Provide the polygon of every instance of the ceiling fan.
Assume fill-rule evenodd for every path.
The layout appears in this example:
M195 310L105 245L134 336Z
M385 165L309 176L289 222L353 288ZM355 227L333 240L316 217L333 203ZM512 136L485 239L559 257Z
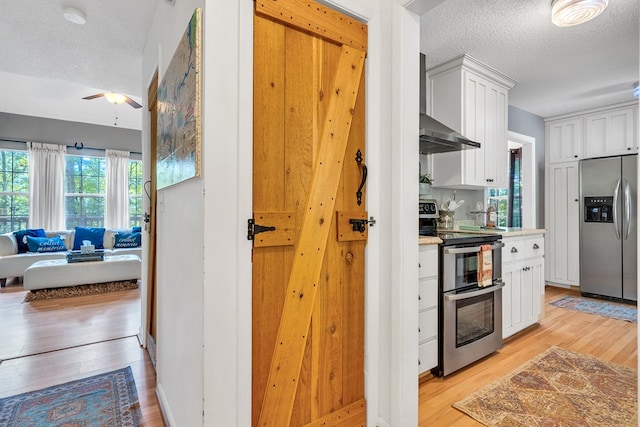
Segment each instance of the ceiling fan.
M129 97L125 95L119 93L111 92L104 92L106 93L101 93L89 96L83 98L81 99L89 100L101 97L105 97L108 101L116 105L125 102L134 108L140 108L143 106L138 103Z

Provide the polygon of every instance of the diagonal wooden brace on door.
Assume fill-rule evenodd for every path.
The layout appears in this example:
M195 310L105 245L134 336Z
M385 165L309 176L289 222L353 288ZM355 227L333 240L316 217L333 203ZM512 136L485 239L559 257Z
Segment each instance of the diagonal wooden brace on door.
M272 427L289 426L291 417L318 285L325 252L335 208L335 201L342 172L346 148L365 59L365 52L343 45L341 51L321 138L319 150L313 173L309 194L300 230L289 279L285 299L258 425Z

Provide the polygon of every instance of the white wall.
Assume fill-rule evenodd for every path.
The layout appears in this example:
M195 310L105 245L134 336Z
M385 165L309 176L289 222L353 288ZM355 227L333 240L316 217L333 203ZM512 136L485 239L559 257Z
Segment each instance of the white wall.
M163 408L172 425L250 426L251 402L251 246L246 239L246 220L251 216L252 2L207 2L204 11L204 52L203 177L163 191L163 208L159 215L159 273L158 390ZM326 0L331 4L369 22L369 46L367 64L367 155L370 172L367 188L367 211L379 221L370 232L367 250L365 368L369 426L417 426L417 301L418 249L415 219L417 210L418 58L419 20L398 4L404 0ZM173 7L159 3L143 58L143 81L148 81L159 63L161 76L193 9L203 2L182 0ZM203 401L204 419L201 423L193 403ZM148 132L143 131L144 144L148 148Z
M156 341L157 359L157 394L166 417L172 426L194 426L202 424L203 394L203 286L204 268L203 249L205 237L203 232L204 222L203 179L195 178L162 190L158 191L157 240L157 296L158 308ZM204 1L182 0L172 7L163 2L158 3L143 55L143 82L149 82L155 70L159 69L160 82L195 8L203 6ZM143 159L145 174L149 172L149 117L147 112L143 119ZM203 114L203 135L206 135L207 117ZM146 301L146 286L144 286L142 300ZM203 152L208 142L205 136L203 140ZM143 283L146 283L146 272L143 272ZM143 319L147 308L143 307ZM143 254L145 264L147 256Z

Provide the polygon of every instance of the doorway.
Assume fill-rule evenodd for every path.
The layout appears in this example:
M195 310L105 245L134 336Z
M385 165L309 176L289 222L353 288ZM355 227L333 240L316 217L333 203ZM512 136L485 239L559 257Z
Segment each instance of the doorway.
M536 228L536 202L537 192L536 185L535 138L509 131L508 136L509 188L490 188L485 191L487 204L495 207L498 214L498 227Z

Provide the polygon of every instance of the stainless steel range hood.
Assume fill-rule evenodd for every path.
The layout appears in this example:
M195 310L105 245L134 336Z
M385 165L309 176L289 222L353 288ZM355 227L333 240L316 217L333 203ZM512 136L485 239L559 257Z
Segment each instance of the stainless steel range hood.
M424 54L420 54L420 95L419 150L420 154L427 154L440 153L470 149L480 148L480 143L472 141L466 138L459 133L426 114L426 75L425 58Z

